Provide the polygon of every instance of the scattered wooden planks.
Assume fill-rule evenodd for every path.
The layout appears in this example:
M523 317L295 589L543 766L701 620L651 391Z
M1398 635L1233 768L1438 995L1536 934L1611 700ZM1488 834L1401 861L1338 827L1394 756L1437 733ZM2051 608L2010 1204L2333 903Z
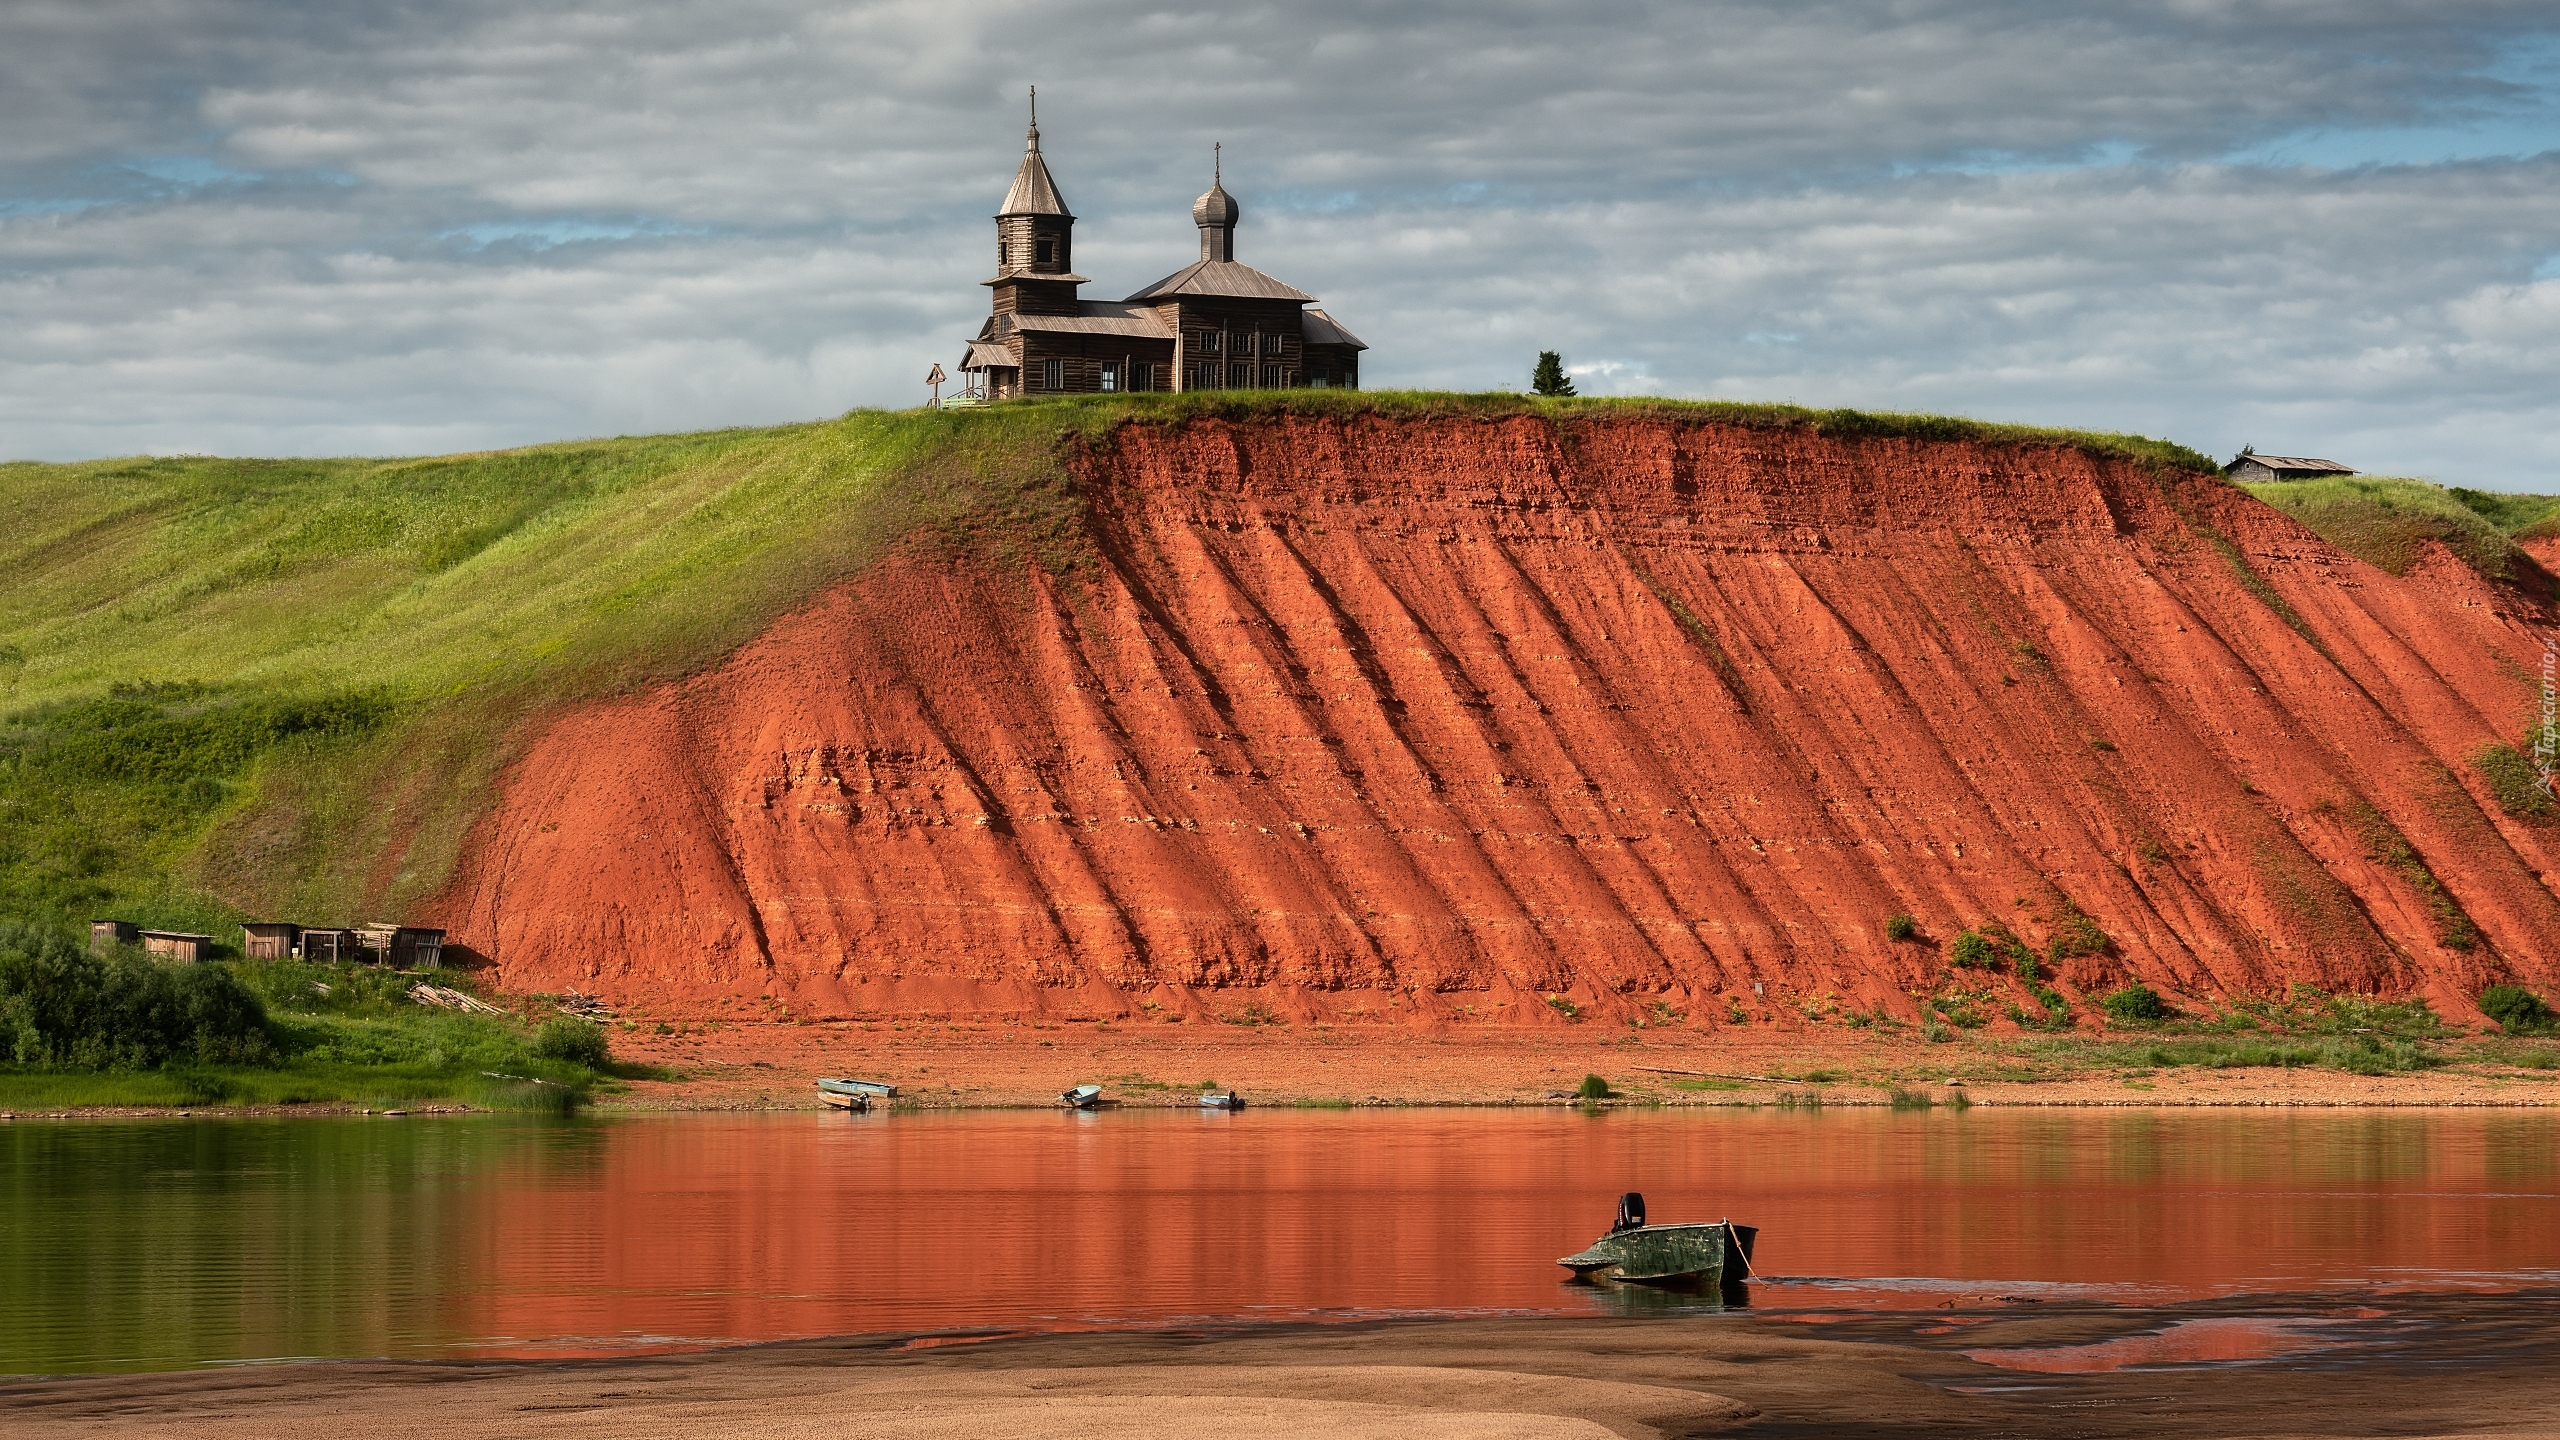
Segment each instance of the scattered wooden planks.
M423 1005L491 1015L503 1015L504 1011L457 990L420 982L407 992L414 1001Z

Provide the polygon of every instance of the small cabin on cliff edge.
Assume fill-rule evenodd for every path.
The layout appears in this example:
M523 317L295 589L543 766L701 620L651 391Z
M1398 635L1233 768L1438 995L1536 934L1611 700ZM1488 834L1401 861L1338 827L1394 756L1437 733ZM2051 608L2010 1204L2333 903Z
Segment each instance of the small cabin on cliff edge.
M1164 392L1224 388L1358 388L1361 341L1314 304L1315 298L1234 259L1234 236L1242 210L1222 186L1222 169L1213 153L1213 185L1192 207L1201 245L1199 260L1116 303L1081 299L1077 289L1088 280L1072 271L1073 222L1041 153L1035 93L1025 157L997 215L998 271L989 281L992 313L968 347L960 368L973 377L963 395L976 400L1056 393Z
M2357 474L2355 470L2327 459L2260 455L2244 451L2225 467L2225 477L2237 482L2314 479Z

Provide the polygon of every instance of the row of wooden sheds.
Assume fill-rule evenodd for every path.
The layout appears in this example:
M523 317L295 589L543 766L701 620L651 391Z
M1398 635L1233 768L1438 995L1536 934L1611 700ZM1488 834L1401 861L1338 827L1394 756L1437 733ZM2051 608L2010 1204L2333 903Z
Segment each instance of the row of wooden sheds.
M286 922L251 922L242 926L242 953L249 959L300 959L317 962L366 960L404 970L440 968L445 931L436 928L403 926L380 922L356 927L308 927ZM117 946L137 944L154 957L188 964L212 958L215 936L144 929L130 922L108 919L91 922L91 949L104 954Z

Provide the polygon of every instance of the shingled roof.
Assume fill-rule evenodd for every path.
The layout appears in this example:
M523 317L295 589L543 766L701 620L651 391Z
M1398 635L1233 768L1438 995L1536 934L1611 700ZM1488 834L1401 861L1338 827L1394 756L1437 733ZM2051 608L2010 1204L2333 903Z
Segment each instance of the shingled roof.
M1040 152L1036 114L1028 128L1026 154L999 211L998 218L1022 215L1053 215L1074 218L1067 210Z
M1316 298L1238 261L1201 260L1127 297L1132 302L1180 296L1207 296L1311 302Z
M1362 350L1369 348L1365 344L1321 309L1312 306L1302 313L1303 343L1310 344L1339 344Z
M1010 317L1013 330L1053 333L1110 334L1156 339L1173 339L1172 332L1151 313L1143 311L1132 313L1118 306L1105 307L1099 302L1084 302L1081 315L1068 316L1016 313Z
M2226 473L2238 473L2254 468L2271 472L2280 478L2308 478L2326 475L2352 475L2359 472L2336 462L2322 458L2245 454L2234 459L2225 469Z

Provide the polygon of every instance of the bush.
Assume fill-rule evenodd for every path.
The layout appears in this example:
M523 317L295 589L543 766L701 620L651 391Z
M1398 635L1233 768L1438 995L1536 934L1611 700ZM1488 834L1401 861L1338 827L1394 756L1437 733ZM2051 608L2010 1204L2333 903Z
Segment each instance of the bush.
M2056 919L2048 947L2048 958L2057 965L2076 957L2103 953L2110 945L2109 939L2090 916L2066 900Z
M227 968L215 965L161 966L126 951L96 957L60 931L0 922L0 1061L34 1067L87 1070L150 1069L174 1060L213 1064L266 1065L276 1063L277 1053L264 1006Z
M2479 997L2480 1009L2510 1033L2536 1033L2552 1029L2559 1016L2536 994L2518 985L2498 984L2486 988Z
M2124 1023L2135 1024L2155 1023L2168 1018L2172 1012L2160 995L2149 987L2132 983L2101 998L2101 1005L2110 1018Z
M1595 1074L1586 1074L1577 1089L1577 1097L1584 1100L1596 1100L1614 1098L1614 1093L1605 1079Z
M2471 757L2471 763L2482 774L2497 805L2507 816L2524 821L2548 821L2560 812L2552 796L2543 789L2541 771L2527 751L2504 744L2495 744L2482 748Z
M567 1016L562 1016L545 1022L536 1033L532 1049L537 1057L581 1065L599 1071L611 1062L609 1039L603 1027L589 1020Z
M1967 929L1954 938L1950 951L1950 963L1958 968L1991 968L1995 960L1995 951L1990 940L1977 930Z
M1884 929L1889 940L1895 942L1909 941L1916 933L1916 923L1913 916L1906 912L1898 912L1887 917Z

